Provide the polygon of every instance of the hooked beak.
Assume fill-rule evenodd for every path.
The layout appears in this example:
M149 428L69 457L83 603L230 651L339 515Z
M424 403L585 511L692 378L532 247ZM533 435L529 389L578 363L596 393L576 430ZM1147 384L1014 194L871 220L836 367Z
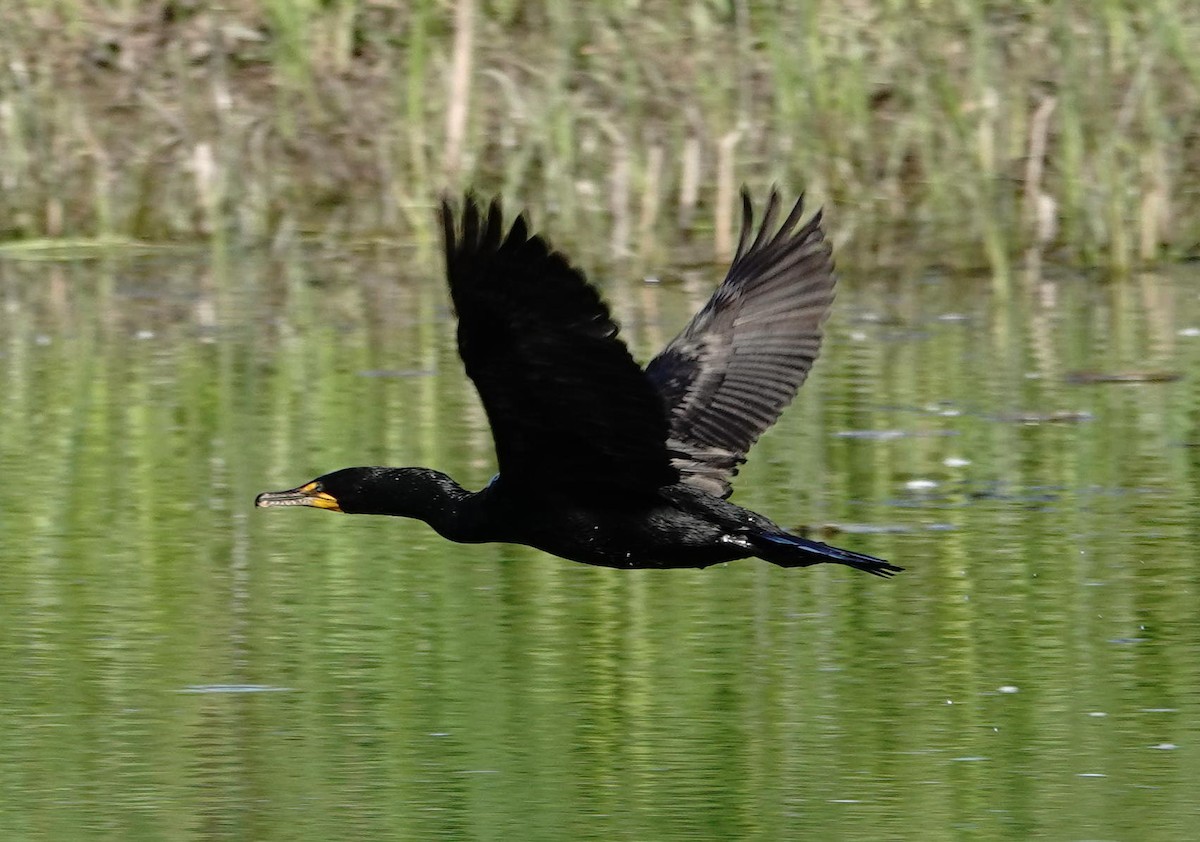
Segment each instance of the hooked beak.
M321 490L316 482L311 482L294 489L283 491L261 493L256 497L255 507L263 507L306 506L340 512L342 511L337 500L333 495Z

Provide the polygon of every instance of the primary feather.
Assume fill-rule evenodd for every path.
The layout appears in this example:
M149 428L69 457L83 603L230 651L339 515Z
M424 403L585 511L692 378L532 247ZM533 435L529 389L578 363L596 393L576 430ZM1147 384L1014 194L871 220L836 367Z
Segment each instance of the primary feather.
M775 421L794 396L817 358L836 280L830 249L820 225L820 211L802 225L803 196L777 230L774 226L780 207L779 193L772 191L761 225L752 243L753 213L748 196L743 192L743 223L737 251L723 283L679 335L647 366L646 373L661 393L669 418L669 447L683 481L725 498L731 491L730 482L752 445Z

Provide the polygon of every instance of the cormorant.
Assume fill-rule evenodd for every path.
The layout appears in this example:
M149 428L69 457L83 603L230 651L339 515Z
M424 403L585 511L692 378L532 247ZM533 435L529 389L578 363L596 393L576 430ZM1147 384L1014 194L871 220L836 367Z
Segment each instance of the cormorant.
M743 191L743 224L733 264L708 303L644 370L634 361L597 290L519 216L506 234L498 198L485 210L468 194L460 219L448 199L442 202L447 278L458 321L458 351L480 396L492 429L499 472L484 489L471 493L445 474L422 467L350 467L329 473L291 490L259 494L258 507L307 506L349 513L403 516L423 520L449 541L522 543L577 562L619 568L698 568L754 556L785 568L835 562L885 578L903 569L880 559L793 535L762 516L729 502L730 482L751 446L791 401L817 356L835 285L831 248L822 232L820 211L802 225L803 195L777 230L780 198L773 189L756 235L749 196Z

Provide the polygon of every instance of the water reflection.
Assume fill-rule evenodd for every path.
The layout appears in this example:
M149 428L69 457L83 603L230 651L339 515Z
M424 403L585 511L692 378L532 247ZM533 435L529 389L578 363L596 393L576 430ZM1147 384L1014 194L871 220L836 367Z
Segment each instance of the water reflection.
M848 533L846 544L910 568L890 584L839 569L787 571L747 561L703 571L614 571L569 564L521 547L447 545L418 523L307 512L274 519L250 508L254 493L349 464L428 464L481 486L494 471L488 427L454 354L452 323L437 272L407 274L412 255L361 253L264 258L170 253L72 263L0 262L0 401L4 562L0 578L4 838L438 838L1186 838L1196 819L1193 764L1200 688L1195 558L1200 307L1188 272L1109 283L1063 278L1000 300L971 279L927 278L900 285L845 278L826 353L798 402L758 446L736 485L739 500L791 526ZM673 334L708 292L705 282L609 284L607 292L643 360ZM1078 372L1181 371L1177 382L1070 382Z

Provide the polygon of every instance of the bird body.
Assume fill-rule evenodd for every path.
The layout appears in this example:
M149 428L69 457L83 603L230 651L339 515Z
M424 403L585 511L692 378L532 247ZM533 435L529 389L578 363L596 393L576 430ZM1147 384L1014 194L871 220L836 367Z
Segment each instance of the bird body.
M696 568L754 556L786 568L835 561L885 578L902 569L881 560L790 534L763 516L729 502L730 482L747 451L792 399L817 356L836 281L818 213L801 227L802 199L776 230L779 196L773 191L757 235L749 200L743 193L743 228L737 252L725 280L681 333L643 370L632 358L596 289L541 237L529 235L523 216L505 233L499 202L484 210L468 197L460 222L448 202L443 204L448 280L458 319L458 347L467 373L478 389L493 432L500 472L484 489L472 493L441 472L425 468L360 467L340 469L289 491L261 493L255 503L262 507L302 505L350 513L391 515L422 519L446 539L464 543L502 542L527 545L570 560L614 568Z
M511 490L499 476L478 492L469 492L445 474L425 468L354 467L336 471L304 487L288 492L270 492L270 506L310 505L323 493L337 501L336 510L347 513L402 516L423 520L444 538L460 543L506 543L526 545L569 560L613 568L698 568L754 556L767 557L779 566L796 567L835 560L874 573L880 560L791 535L763 516L682 482L662 487L647 495L583 500L559 494Z

